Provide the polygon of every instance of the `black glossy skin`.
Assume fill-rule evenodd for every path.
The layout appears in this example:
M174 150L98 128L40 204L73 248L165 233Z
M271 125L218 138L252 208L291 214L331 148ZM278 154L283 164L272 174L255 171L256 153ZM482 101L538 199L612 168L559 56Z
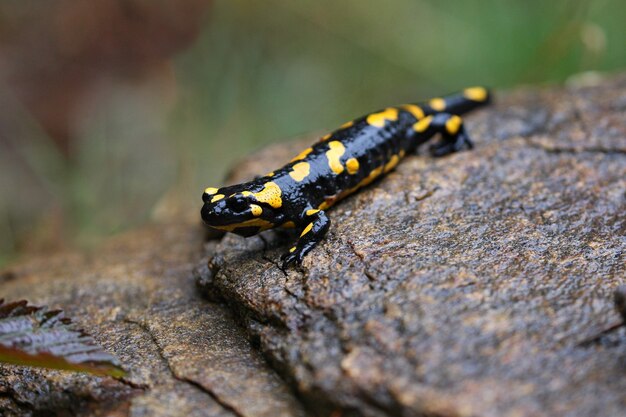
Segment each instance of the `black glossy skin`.
M466 148L471 149L472 145L459 115L490 102L489 92L481 87L472 87L459 94L431 100L427 103L395 107L372 113L350 122L328 135L283 167L267 175L246 183L220 188L207 188L203 196L204 205L201 211L202 218L209 227L232 232L247 237L276 226L294 227L301 233L298 241L283 257L283 268L294 262L299 264L303 258L325 235L330 225L330 221L325 211L337 201L368 184L392 169L406 155L413 154L418 147L440 132L441 139L429 147L432 155L443 156Z

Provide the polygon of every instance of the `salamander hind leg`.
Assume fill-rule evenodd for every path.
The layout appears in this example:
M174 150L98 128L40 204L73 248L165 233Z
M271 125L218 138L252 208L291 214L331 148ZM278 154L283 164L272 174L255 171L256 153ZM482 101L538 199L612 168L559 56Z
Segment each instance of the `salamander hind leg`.
M473 149L473 144L465 129L461 116L443 112L429 116L421 120L416 123L416 130L421 133L429 137L437 133L441 134L440 140L429 148L431 155L438 157L443 156L466 149Z
M299 238L295 245L285 254L281 258L283 262L282 267L284 269L292 263L301 264L304 257L310 251L323 239L329 228L330 224L330 220L324 211L312 209L306 211L303 216L305 226L302 230Z

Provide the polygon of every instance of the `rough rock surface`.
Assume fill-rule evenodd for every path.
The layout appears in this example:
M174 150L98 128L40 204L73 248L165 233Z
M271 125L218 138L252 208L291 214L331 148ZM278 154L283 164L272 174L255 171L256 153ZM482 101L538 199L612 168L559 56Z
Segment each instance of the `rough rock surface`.
M626 414L626 329L606 334L593 343L580 344L620 318L613 308L611 292L626 278L626 75L587 87L519 91L498 95L497 105L466 117L468 127L477 149L436 160L426 156L408 157L394 172L332 209L329 236L307 256L302 267L282 272L276 262L290 239L272 231L247 239L232 235L205 243L198 221L149 228L118 237L91 254L70 253L27 260L0 274L0 296L63 309L109 351L117 355L129 373L124 380L0 365L0 415L163 416L304 416L303 403L313 414L333 416L613 416ZM238 166L230 181L239 181L275 167L300 151L303 141L268 148ZM212 300L223 299L228 307L204 300L194 285L192 269L199 261L201 291Z
M48 416L52 415L107 416L246 416L304 416L302 408L289 389L245 338L244 334L225 308L202 299L195 286L192 271L202 254L203 234L198 223L155 227L121 236L92 254L66 254L30 260L14 266L0 275L0 295L10 300L27 299L34 304L61 308L104 347L119 357L128 374L123 380L72 373L0 365L0 416Z
M626 76L616 76L596 85L553 89L522 90L497 96L495 106L465 117L468 128L477 146L474 150L439 159L422 156L407 158L393 173L335 207L330 213L332 225L327 239L307 256L301 268L282 272L275 263L288 246L287 239L272 231L249 239L227 234L208 254L213 274L207 273L201 280L208 293L226 300L237 313L251 337L286 379L294 382L307 405L323 414L340 409L348 414L424 416L613 416L626 414L626 333L623 329L587 346L579 343L618 318L610 294L626 277ZM237 182L269 170L298 152L301 143L267 148L238 168L230 181Z

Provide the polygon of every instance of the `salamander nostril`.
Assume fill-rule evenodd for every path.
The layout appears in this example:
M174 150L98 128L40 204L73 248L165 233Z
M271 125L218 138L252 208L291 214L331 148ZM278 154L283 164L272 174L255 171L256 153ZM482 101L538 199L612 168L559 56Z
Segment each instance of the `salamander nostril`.
M206 204L202 206L201 212L201 216L204 221L207 221L209 216L211 212L210 207Z

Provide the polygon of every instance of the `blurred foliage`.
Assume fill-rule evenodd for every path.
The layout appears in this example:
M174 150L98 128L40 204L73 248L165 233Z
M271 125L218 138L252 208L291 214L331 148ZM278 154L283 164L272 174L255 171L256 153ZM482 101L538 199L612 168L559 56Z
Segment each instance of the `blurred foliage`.
M105 236L139 224L150 218L198 218L199 196L206 185L220 185L226 169L256 148L309 132L324 132L356 116L387 105L416 100L479 84L499 88L527 84L562 82L580 71L610 71L626 67L626 3L620 0L479 0L392 0L383 2L370 0L267 1L213 0L197 39L178 49L177 55L149 61L150 70L109 72L90 85L70 119L68 145L63 148L33 111L10 93L0 99L0 110L10 109L10 117L0 118L0 135L7 145L0 149L0 234L0 262L19 250L55 247L66 243L88 245ZM185 26L179 20L175 35Z

